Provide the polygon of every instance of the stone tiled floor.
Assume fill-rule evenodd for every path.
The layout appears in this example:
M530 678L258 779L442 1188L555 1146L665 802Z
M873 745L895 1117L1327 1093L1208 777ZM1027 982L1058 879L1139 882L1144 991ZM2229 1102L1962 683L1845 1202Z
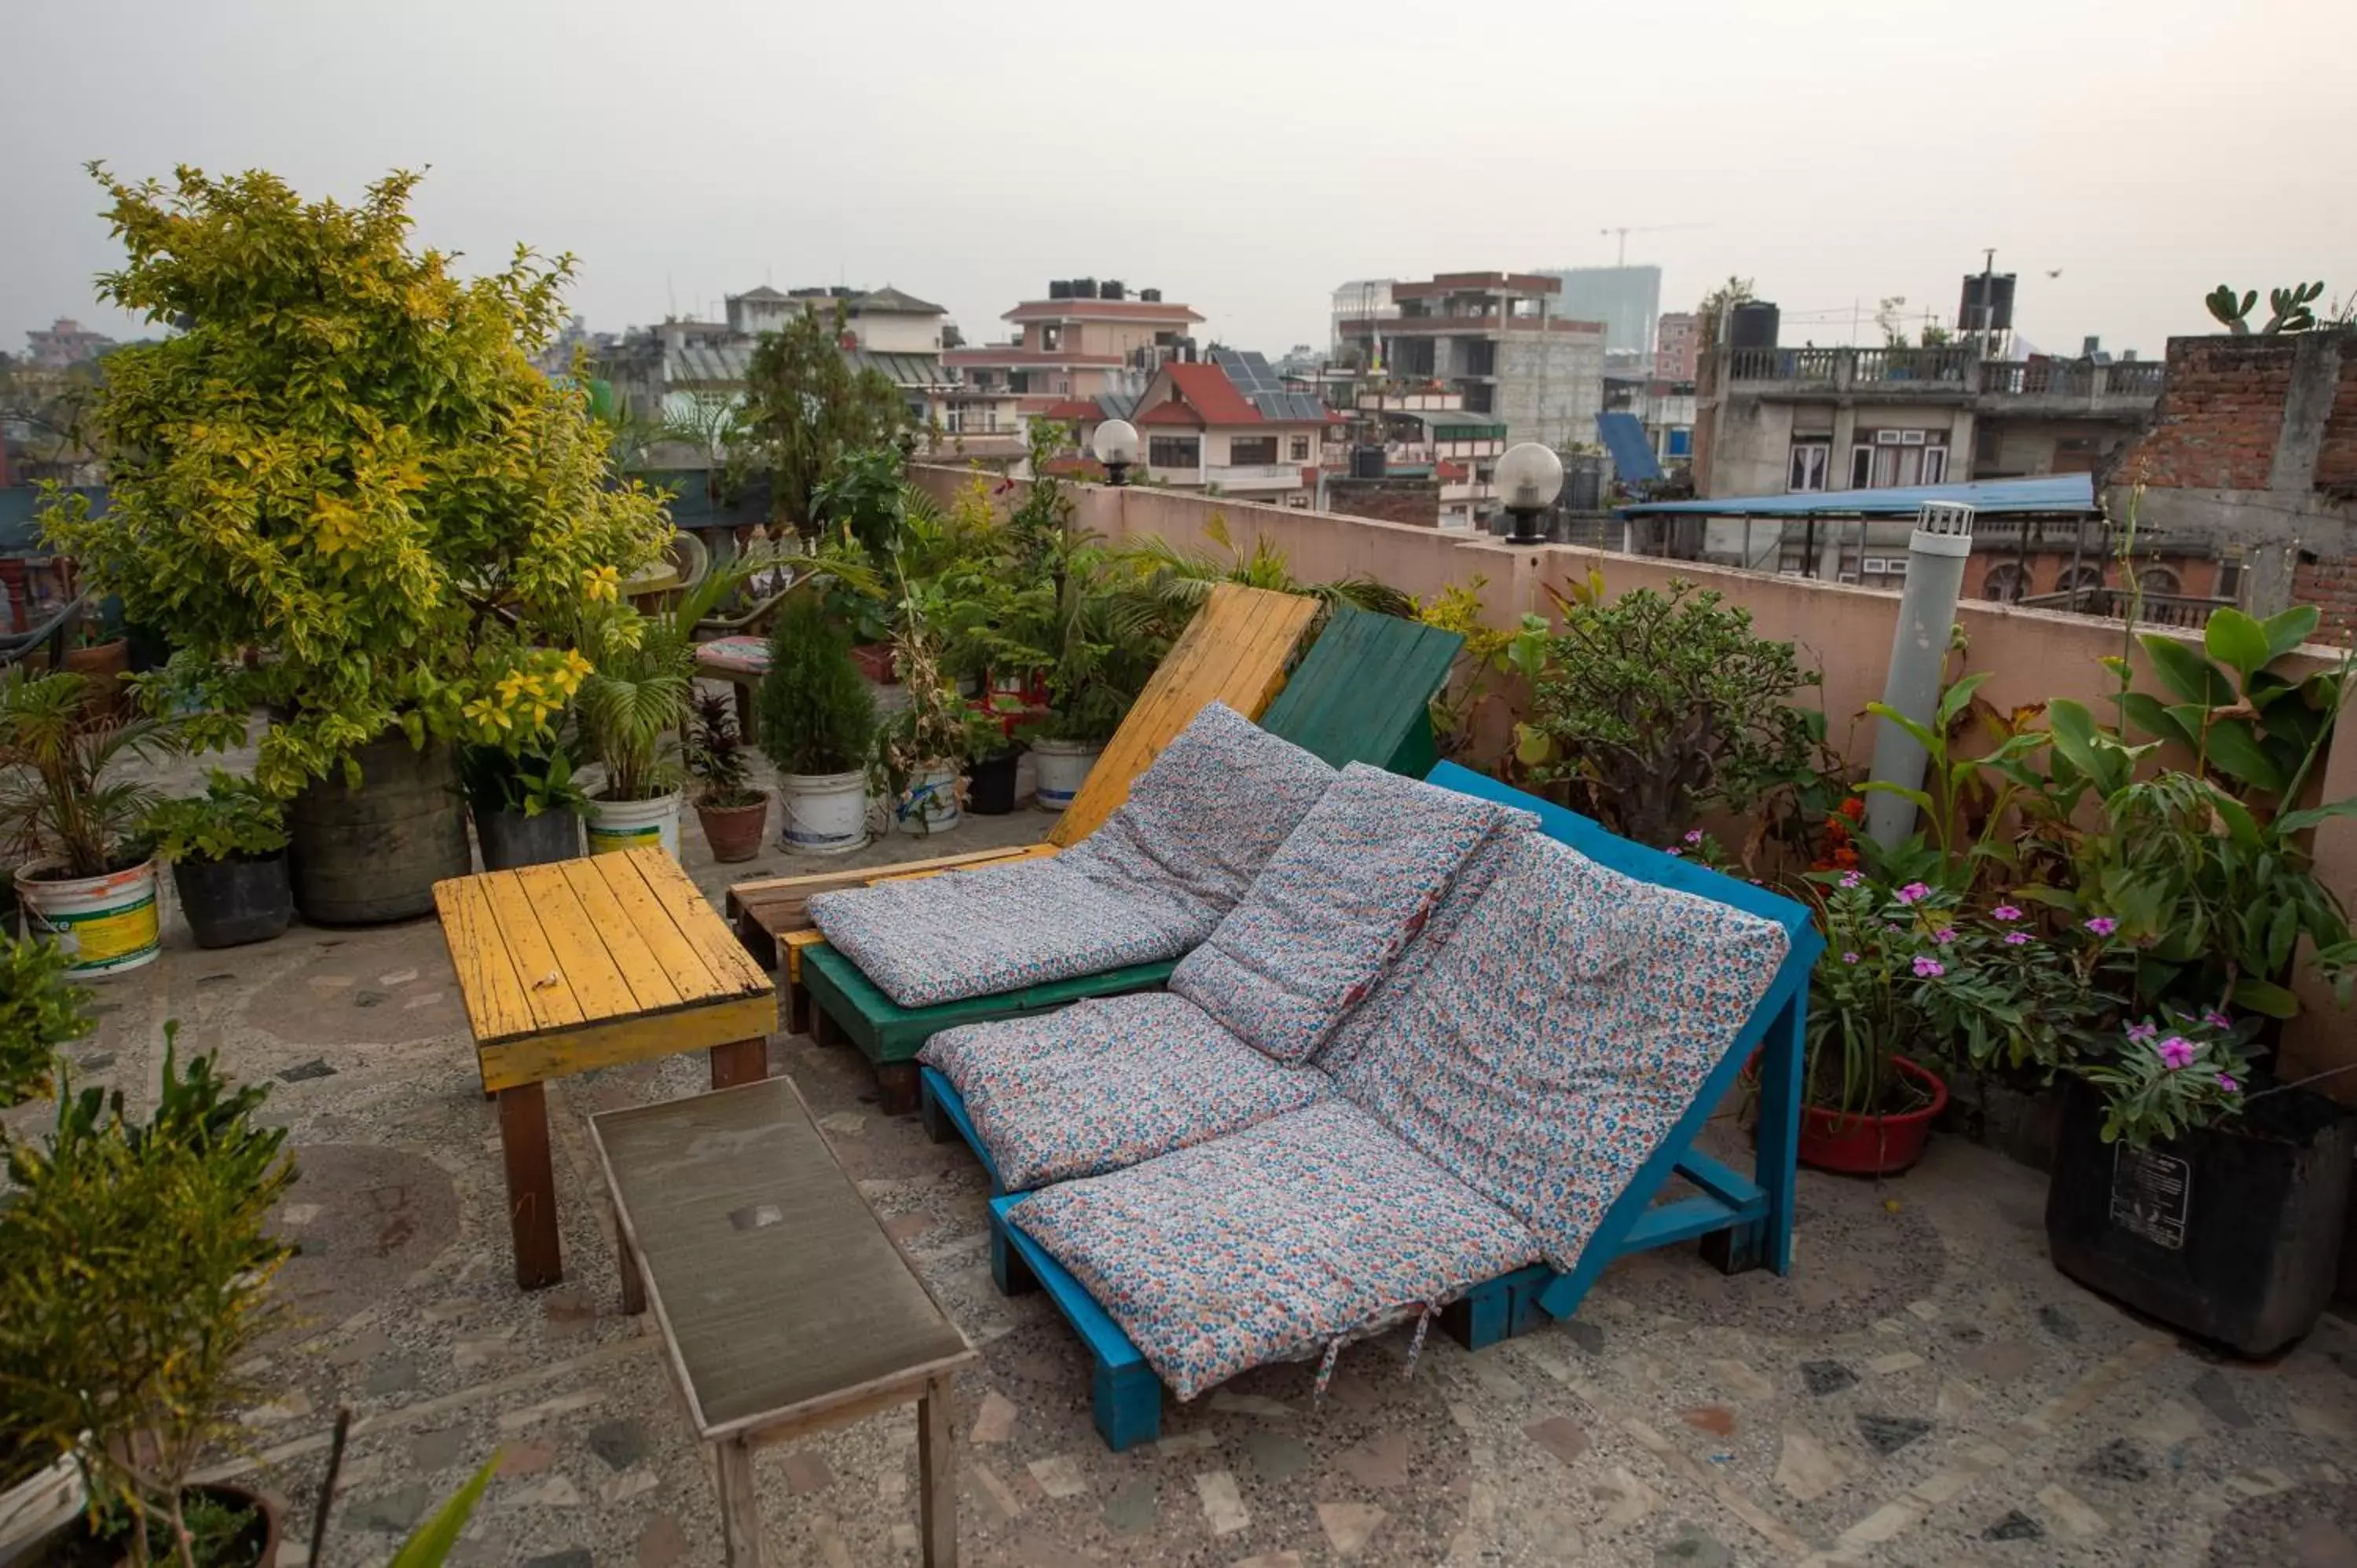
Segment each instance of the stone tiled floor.
M965 1560L985 1564L2357 1564L2357 1333L2335 1318L2276 1365L2224 1363L2071 1285L2045 1261L2041 1178L1981 1149L1943 1141L1920 1169L1884 1187L1805 1174L1796 1274L1718 1277L1684 1249L1615 1267L1575 1320L1472 1357L1436 1334L1409 1378L1405 1333L1348 1349L1321 1404L1308 1367L1267 1368L1167 1415L1164 1439L1143 1452L1107 1454L1088 1423L1085 1360L1041 1297L999 1298L988 1277L983 1179L963 1149L930 1144L912 1119L881 1118L856 1054L780 1036L770 1066L797 1078L843 1159L985 1357L959 1386ZM466 1563L658 1567L720 1562L716 1497L650 1337L617 1311L614 1256L588 1164L587 1113L704 1089L705 1064L683 1058L569 1079L550 1091L568 1281L528 1298L511 1283L493 1108L481 1098L439 931L430 920L360 932L298 929L266 947L206 954L175 928L164 962L103 988L101 1033L76 1049L78 1080L151 1085L165 1018L240 1076L274 1079L271 1112L289 1125L303 1174L282 1219L303 1247L282 1281L300 1321L266 1348L244 1467L309 1518L336 1405L357 1413L328 1558L340 1568L385 1561L402 1531L497 1447L505 1466L461 1549ZM772 1563L912 1563L916 1431L906 1411L759 1459ZM904 838L866 852L874 859L1036 837L1041 817L974 822L938 845ZM690 832L690 867L711 892L747 868L714 868Z

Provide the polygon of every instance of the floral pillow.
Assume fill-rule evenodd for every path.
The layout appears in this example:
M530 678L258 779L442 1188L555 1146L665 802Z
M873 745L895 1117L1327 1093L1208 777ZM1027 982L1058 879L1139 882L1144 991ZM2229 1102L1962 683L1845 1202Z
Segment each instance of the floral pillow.
M1493 832L1531 830L1536 819L1512 808L1352 763L1275 853L1244 897L1174 972L1169 985L1274 1059L1287 1064L1308 1061L1350 1008L1365 997L1386 965L1417 932L1458 872Z

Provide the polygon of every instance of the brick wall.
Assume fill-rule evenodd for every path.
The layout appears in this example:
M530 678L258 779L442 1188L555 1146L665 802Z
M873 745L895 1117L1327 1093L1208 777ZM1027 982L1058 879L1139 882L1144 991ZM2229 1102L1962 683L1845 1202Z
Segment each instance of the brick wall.
M2303 560L2296 566L2293 596L2295 603L2315 605L2323 614L2313 641L2346 646L2357 639L2357 561L2337 560Z
M2341 499L2357 498L2357 339L2344 339L2334 405L2327 422L2315 474L2316 488Z
M1330 478L1328 482L1328 509L1336 514L1437 528L1439 516L1439 486L1436 480L1353 479Z
M2298 338L2221 338L2171 339L2167 381L2148 431L2126 452L2115 483L2188 489L2265 490L2268 486ZM2357 409L2350 415L2352 458L2357 458ZM2349 366L2343 365L2343 386L2348 385Z

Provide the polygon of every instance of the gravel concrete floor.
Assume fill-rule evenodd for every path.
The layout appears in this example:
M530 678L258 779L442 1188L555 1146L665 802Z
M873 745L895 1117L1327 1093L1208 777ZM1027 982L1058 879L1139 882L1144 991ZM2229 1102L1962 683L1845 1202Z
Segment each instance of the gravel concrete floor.
M913 1118L882 1117L857 1053L776 1036L770 1068L795 1077L846 1166L984 1356L958 1385L963 1560L983 1564L2357 1564L2357 1332L2335 1317L2276 1364L2226 1362L2073 1286L2046 1262L2038 1175L1951 1138L1905 1177L1882 1186L1803 1173L1797 1273L1722 1278L1684 1249L1614 1267L1575 1319L1472 1357L1436 1334L1409 1378L1405 1332L1348 1349L1322 1403L1308 1365L1264 1369L1167 1415L1161 1442L1125 1455L1105 1452L1088 1422L1086 1359L1043 1297L999 1298L987 1271L984 1178L963 1148L929 1144ZM326 1560L341 1568L385 1562L404 1532L496 1448L505 1462L456 1560L569 1568L720 1563L716 1496L645 1324L619 1315L615 1258L584 1132L589 1112L702 1091L707 1067L693 1057L592 1073L549 1086L567 1280L530 1296L511 1283L498 1139L438 928L431 918L369 930L296 929L259 948L202 952L168 912L164 961L100 987L101 1029L73 1050L75 1079L152 1093L166 1019L236 1076L273 1080L270 1114L288 1126L302 1175L279 1219L302 1250L280 1278L297 1324L267 1346L240 1470L285 1498L307 1529L338 1404L357 1415ZM916 1428L909 1409L759 1456L771 1563L891 1564L915 1562ZM1049 819L1028 811L863 851L870 864L1038 838ZM726 882L816 865L773 850L748 866L713 865L690 817L685 861L716 904ZM1733 1127L1713 1133L1723 1156L1746 1155Z

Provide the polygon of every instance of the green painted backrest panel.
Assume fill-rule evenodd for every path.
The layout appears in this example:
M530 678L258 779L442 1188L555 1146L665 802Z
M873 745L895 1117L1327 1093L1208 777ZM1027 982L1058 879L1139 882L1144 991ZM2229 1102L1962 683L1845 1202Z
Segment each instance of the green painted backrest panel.
M1355 760L1420 777L1433 758L1427 704L1442 687L1463 641L1460 635L1427 625L1344 606L1339 608L1261 721L1263 727L1338 767Z

